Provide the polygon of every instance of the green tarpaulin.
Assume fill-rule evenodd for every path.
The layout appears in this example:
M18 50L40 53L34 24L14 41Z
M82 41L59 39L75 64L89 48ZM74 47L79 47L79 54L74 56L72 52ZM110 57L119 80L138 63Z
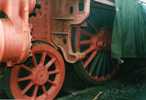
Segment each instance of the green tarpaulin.
M116 14L113 31L112 42L112 53L113 57L119 58L122 57L146 57L146 12L145 5L142 1L138 0L115 0L116 10Z

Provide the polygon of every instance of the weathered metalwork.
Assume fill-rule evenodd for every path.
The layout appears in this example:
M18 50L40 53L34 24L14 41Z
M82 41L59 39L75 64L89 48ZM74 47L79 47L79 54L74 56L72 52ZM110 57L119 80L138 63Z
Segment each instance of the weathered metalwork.
M35 5L35 0L17 0L14 2L6 0L5 2L1 0L0 3L1 10L8 16L4 19L8 21L5 21L1 20L0 28L0 55L1 61L6 62L9 66L20 63L18 66L14 65L14 67L11 71L10 78L10 91L13 97L17 99L49 100L53 100L59 92L63 84L65 75L65 62L78 66L75 68L80 71L85 71L87 74L84 76L88 76L91 80L102 81L106 80L110 78L114 72L114 68L110 69L109 65L107 73L102 69L97 73L93 73L88 70L88 68L92 67L92 71L94 70L93 68L97 68L97 66L91 67L90 64L91 63L95 64L96 59L95 56L101 51L105 48L110 49L111 39L108 35L106 30L102 30L95 35L90 34L92 33L85 32L80 29L76 32L72 33L72 28L80 26L86 20L89 15L90 11L90 0L40 0L39 8L33 9ZM82 39L83 34L89 36L83 42ZM35 14L29 18L28 15L32 10ZM81 46L83 45L88 45L89 48L84 48L83 52ZM83 65L76 65L80 61ZM32 41L31 40L30 30L31 28ZM111 59L104 58L107 60L111 61ZM11 5L18 5L16 7ZM32 47L30 43L33 42ZM86 77L84 81L88 80ZM28 24L30 20L30 25ZM76 39L76 41L73 40ZM79 76L82 77L82 75Z
M29 12L33 9L35 4L35 0L15 0L15 2L12 0L0 0L0 9L6 16L6 18L0 20L0 61L3 62L7 62L8 66L13 66L11 65L16 64L22 62L25 58L26 60L27 55L28 55L31 44L31 40L29 24L28 20L29 18Z
M79 27L76 28L76 33L77 33L75 37L77 38L73 39L74 43L73 45L76 51L78 51L80 54L80 58L79 63L75 64L75 66L78 66L78 70L77 68L74 68L77 73L78 73L80 77L86 77L85 81L86 79L91 80L96 82L96 83L108 80L109 79L114 75L118 67L118 64L113 62L112 60L111 53L111 49L110 51L111 45L111 41L110 30L109 30L105 28L101 28L97 33L93 34L88 32L84 30ZM83 75L79 73L84 73L84 75ZM79 67L81 67L80 70L79 69L78 71Z
M80 24L87 18L90 12L90 0L83 0L84 8L83 10L79 10L80 0L54 0L52 1L50 0L46 2L45 0L41 0L41 9L38 9L36 12L36 16L35 16L32 18L30 20L32 24L33 29L32 30L32 35L34 38L32 39L37 39L45 40L56 47L60 48L63 54L66 61L70 63L74 63L79 60L79 56L78 54L73 52L72 50L72 46L71 37L72 37L71 32L71 25Z
M60 54L55 49L50 46L46 44L38 43L40 44L37 44L33 45L32 50L32 57L29 58L27 62L31 64L29 64L25 63L21 65L15 66L12 70L12 72L10 78L10 86L12 94L16 99L39 100L53 100L60 90L62 86L64 81L65 71L64 66L64 62Z
M70 63L75 63L79 58L78 53L74 53L72 50L71 35L71 25L79 24L83 22L88 16L90 11L90 0L83 0L84 8L81 12L79 8L80 2L80 0L52 0L44 1L46 0L41 0L40 3L41 8L39 9L35 9L35 11L36 15L30 18L30 21L32 25L32 37L33 41L39 40L47 42L51 46L58 50L58 52L61 51L66 61ZM55 78L57 79L61 81L61 82L56 83L56 87L60 87L55 91L52 91L51 88L47 91L51 91L48 98L53 99L61 88L60 88L63 84L65 71L64 73L64 65L61 65L65 62L60 62L60 60L63 61L63 58L59 58L61 59L56 59L57 63L58 61L60 65L58 66L62 67L61 71L60 73L62 74L61 77ZM57 54L59 53L55 52L53 53L59 55ZM45 76L48 77L48 75Z

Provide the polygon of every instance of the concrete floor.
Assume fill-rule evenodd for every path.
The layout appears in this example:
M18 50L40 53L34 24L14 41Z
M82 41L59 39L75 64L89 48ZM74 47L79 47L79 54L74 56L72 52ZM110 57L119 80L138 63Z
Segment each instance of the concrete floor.
M62 97L56 100L145 100L146 100L146 68L146 64L142 63L143 62L131 63L132 62L136 62L131 60L132 61L128 61L124 64L120 66L120 71L118 73L117 77L112 80L107 82L103 84L98 85L94 87L90 87L84 90L83 90L76 92L71 93L71 94L64 97ZM98 94L101 93L100 95ZM97 98L98 96L98 99Z

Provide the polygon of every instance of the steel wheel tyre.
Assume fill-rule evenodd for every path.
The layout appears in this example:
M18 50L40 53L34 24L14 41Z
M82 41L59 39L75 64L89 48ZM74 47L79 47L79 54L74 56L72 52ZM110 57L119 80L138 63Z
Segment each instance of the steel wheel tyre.
M28 58L28 59L25 63L21 65L15 66L14 67L12 70L10 78L10 86L11 92L14 97L14 98L19 99L38 100L50 100L54 99L60 90L62 86L64 81L65 71L64 66L64 62L60 54L53 48L45 44L37 44L32 47L32 57Z
M72 37L74 37L73 42L73 46L75 50L75 51L79 52L80 56L80 61L74 65L79 67L75 67L75 70L81 78L92 83L98 83L109 79L113 76L117 69L118 64L113 62L112 58L111 57L111 37L109 33L103 30L102 30L96 34L92 34L88 32L83 30L80 28L78 28L76 34Z

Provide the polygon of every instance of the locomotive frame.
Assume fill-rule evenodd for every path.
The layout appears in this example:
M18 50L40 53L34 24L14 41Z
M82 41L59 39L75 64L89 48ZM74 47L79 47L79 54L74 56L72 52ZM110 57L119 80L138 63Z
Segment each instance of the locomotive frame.
M13 66L10 76L10 90L14 98L18 99L20 98L38 100L50 100L54 99L59 92L63 84L65 76L65 62L73 64L80 62L83 63L82 67L87 73L88 77L91 80L98 82L104 81L110 79L115 72L114 70L106 75L93 75L86 69L91 66L90 63L94 59L98 52L105 48L109 47L111 42L109 37L107 33L110 32L106 29L102 27L96 36L82 30L81 25L87 18L90 13L90 0L82 0L82 2L79 0L41 0L39 9L34 9L35 15L30 17L30 22L32 41L32 45L30 39L26 41L30 43L24 46L27 46L27 50L19 53L17 54L24 54L25 51L28 54L19 59L20 56L11 56L11 54L16 54L16 51L22 51L20 50L11 50L15 52L5 53L11 57L7 59L14 59L14 63L8 62L6 66ZM27 2L27 9L29 4L30 12L34 7L35 1L31 0L33 1ZM26 19L25 24L29 31L28 24L28 11L25 7L26 16L25 14ZM76 35L77 36L73 37L72 32L72 27L76 28ZM83 45L88 45L88 47L84 50L80 47ZM88 38L84 40L81 40L83 35L87 36ZM15 49L24 48L22 44L21 47L15 47ZM26 43L21 37L20 39L22 43ZM27 35L30 37L30 30ZM74 37L77 40L72 41ZM16 60L16 57L18 57L19 61ZM0 53L1 54L5 54L4 52ZM2 61L7 62L5 59ZM82 5L82 8L79 6ZM17 0L16 3L19 1ZM12 37L14 36L9 36Z

